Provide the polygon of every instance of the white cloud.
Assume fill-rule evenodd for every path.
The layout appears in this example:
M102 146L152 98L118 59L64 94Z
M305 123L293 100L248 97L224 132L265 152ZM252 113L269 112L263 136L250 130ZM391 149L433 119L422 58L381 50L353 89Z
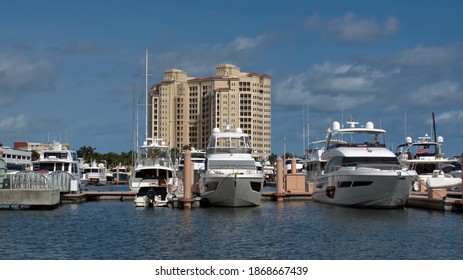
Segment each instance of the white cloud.
M382 23L375 19L370 19L362 18L351 12L349 12L341 17L330 19L325 19L317 13L312 14L305 23L306 27L313 30L319 30L323 39L335 41L350 42L368 42L397 34L399 30L400 24L398 19L394 17L388 17L384 23Z
M422 45L418 45L411 49L404 50L397 55L393 57L393 63L399 63L405 66L416 67L438 67L436 68L447 67L453 65L457 63L461 64L463 58L463 54L459 45L454 45L438 47L433 46L427 47Z
M383 31L384 35L388 36L390 35L394 35L398 33L400 26L399 20L394 17L389 17L384 24Z
M456 82L445 80L447 81L443 81L431 84L424 85L420 87L414 92L410 96L410 100L414 103L412 104L431 105L429 106L440 104L446 101L446 100L453 99L453 96L457 95L461 95L459 84Z
M183 49L179 49L174 51L170 50L165 52L156 54L157 65L170 65L170 68L175 68L183 70L187 72L189 76L204 77L210 76L215 74L215 66L222 63L229 63L234 64L242 68L242 71L247 72L242 67L248 65L250 60L248 59L256 50L264 45L267 40L265 34L254 37L237 36L231 41L224 43L219 43L212 46L201 44L193 46L187 46Z
M28 119L25 114L20 114L19 116L13 117L0 118L0 132L4 133L7 132L15 131L16 132L21 130L27 127Z
M263 45L267 38L263 35L258 36L253 38L253 37L238 36L232 41L228 43L224 44L220 43L221 44L216 44L213 48L213 53L218 54L227 54L227 55L245 52L256 50L259 46Z
M374 101L378 95L375 83L378 80L391 75L390 73L384 73L378 69L372 69L366 65L344 64L338 64L331 62L327 62L312 66L307 72L297 75L291 76L275 84L273 92L276 102L281 105L298 106L305 103L316 104L323 104L323 108L316 108L323 110L338 110L343 106L346 108L353 108L367 104Z
M5 55L0 55L0 94L4 94L8 95L13 94L34 92L46 90L51 88L54 81L54 72L53 65L48 61L44 59L40 59L35 61L31 61L23 57L18 56L14 57Z
M436 116L435 117L436 122L441 122L446 123L455 124L455 122L459 123L463 122L463 111L461 110L451 110L453 111L448 111L443 113Z

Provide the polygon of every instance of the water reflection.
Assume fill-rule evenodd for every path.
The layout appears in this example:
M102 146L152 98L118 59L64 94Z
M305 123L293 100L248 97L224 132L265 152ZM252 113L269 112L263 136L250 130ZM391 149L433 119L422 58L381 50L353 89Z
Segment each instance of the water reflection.
M415 209L375 210L346 208L314 203L310 201L287 201L280 203L264 200L259 207L231 208L195 208L188 210L165 208L137 208L131 201L103 201L64 205L52 211L0 211L0 250L2 259L212 259L462 259L463 227L460 214Z

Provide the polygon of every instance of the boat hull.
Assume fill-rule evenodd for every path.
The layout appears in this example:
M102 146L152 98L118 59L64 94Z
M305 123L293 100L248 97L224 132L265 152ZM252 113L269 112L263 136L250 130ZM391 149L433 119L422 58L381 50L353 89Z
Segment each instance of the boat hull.
M403 207L407 201L416 178L416 172L412 171L374 170L365 168L346 171L336 171L319 178L312 197L314 201L324 203L342 206L373 208L396 208Z
M261 174L206 174L202 179L200 186L201 200L202 205L230 207L258 206L261 202L262 192L264 180L264 176Z

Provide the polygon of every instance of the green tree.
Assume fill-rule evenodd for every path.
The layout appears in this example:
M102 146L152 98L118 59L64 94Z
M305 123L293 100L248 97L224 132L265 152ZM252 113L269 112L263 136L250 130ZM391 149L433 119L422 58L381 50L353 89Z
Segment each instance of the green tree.
M33 152L32 150L31 159L33 161L39 160L40 156L40 153L34 150Z
M92 160L98 160L95 158L96 152L96 148L84 146L77 150L77 154L79 158L83 158L85 161L89 162Z
M278 157L276 154L272 153L271 154L268 158L269 161L271 166L273 166L275 164L276 160Z

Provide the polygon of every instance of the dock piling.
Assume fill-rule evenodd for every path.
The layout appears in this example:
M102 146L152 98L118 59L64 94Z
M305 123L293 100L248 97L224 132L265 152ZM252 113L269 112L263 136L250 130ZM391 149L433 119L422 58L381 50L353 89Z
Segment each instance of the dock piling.
M184 155L184 197L179 201L183 202L183 208L190 209L192 208L191 202L192 190L191 192L192 184L192 176L191 176L193 173L192 168L193 170L193 164L191 160L191 151L187 150Z
M276 161L276 180L277 178L276 187L276 194L275 194L277 202L278 201L283 201L284 192L283 191L283 176L284 178L283 171L283 159L280 157L278 157Z

